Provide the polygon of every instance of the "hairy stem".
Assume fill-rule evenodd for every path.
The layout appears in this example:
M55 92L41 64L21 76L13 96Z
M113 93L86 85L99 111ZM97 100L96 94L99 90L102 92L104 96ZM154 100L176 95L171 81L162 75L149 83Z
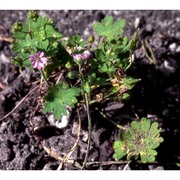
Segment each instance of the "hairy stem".
M143 41L144 40L141 41L143 50L146 56L150 62L150 63L155 64L156 64L156 59L154 55L153 51L150 45L147 40ZM150 55L149 55L147 51L149 51Z
M49 87L49 85L50 85L46 77L45 76L44 71L42 70L40 70L41 74L43 78Z
M100 111L97 109L96 109L103 117L113 124L118 128L126 131L128 129L116 123L112 120L105 114L101 111Z
M83 164L82 168L80 169L84 169L86 166L86 165L88 158L90 149L91 139L91 125L92 127L91 122L91 118L89 104L89 95L86 91L84 94L85 98L86 108L88 120L88 141L87 150Z

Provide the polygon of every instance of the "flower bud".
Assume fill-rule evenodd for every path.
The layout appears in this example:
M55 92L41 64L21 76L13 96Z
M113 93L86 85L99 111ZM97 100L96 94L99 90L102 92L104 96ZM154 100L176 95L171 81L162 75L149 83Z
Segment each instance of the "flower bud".
M67 75L70 79L74 79L76 76L77 75L73 72L68 72L68 75Z
M88 93L90 93L91 89L90 85L88 84L90 83L85 83L84 88L84 90Z
M93 43L95 39L94 35L91 35L90 37L89 35L88 42L92 44Z
M22 23L21 22L18 22L14 23L13 27L13 31L21 31L22 29Z
M36 21L39 16L37 12L35 11L29 11L28 14L28 18L33 21Z
M23 48L20 50L22 51L20 52L25 54L29 52L29 50L25 48Z
M83 64L84 60L81 58L77 59L75 59L75 62L79 65L81 66Z
M65 66L65 67L69 69L70 67L71 69L72 65L70 62L67 62Z

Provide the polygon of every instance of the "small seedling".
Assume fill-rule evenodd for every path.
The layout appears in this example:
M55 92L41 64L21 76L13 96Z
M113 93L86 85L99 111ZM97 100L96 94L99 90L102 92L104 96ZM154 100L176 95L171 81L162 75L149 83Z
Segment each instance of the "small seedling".
M163 142L163 138L161 137L160 136L160 129L158 129L158 123L156 122L151 123L149 119L143 118L139 121L141 122L133 121L127 131L120 133L120 140L114 142L113 149L114 147L115 152L113 156L117 161L127 155L127 160L129 160L133 159L137 160L140 154L140 158L143 163L151 162L155 161L155 156L157 155L157 151L155 149Z

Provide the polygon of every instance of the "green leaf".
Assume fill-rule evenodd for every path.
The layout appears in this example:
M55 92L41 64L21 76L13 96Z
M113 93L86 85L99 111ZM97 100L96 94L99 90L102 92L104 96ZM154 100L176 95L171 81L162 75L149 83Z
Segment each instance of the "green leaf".
M157 136L155 135L159 134L160 130L158 128L158 123L156 122L154 122L151 126L150 130L151 136Z
M139 79L135 79L131 77L127 76L125 78L124 76L123 83L124 81L124 86L130 90L131 89L132 89L137 82L141 80Z
M105 36L108 37L109 40L112 40L114 37L115 39L123 33L123 27L125 26L126 22L124 19L119 19L115 22L113 24L113 17L111 16L107 16L100 22L102 23L98 22L97 22L93 25L93 29L97 34L101 36Z
M133 50L136 46L138 42L138 38L137 40L138 36L138 30L137 30L134 35L132 40L130 41L129 45L131 50Z
M123 46L127 45L128 41L128 40L127 36L124 36L122 40L122 44Z
M89 83L87 81L84 86L84 90L88 93L90 93L91 88Z
M115 141L113 145L113 147L115 151L115 152L113 156L114 159L118 160L125 156L126 154L126 150L124 148L124 143L120 141Z
M141 131L144 132L148 131L150 127L150 120L145 118L142 118L141 121Z
M30 54L35 53L38 51L42 51L46 53L47 56L55 56L59 49L58 42L58 41L62 36L55 27L51 18L38 16L37 12L33 11L29 11L26 21L24 24L18 22L13 25L13 35L12 35L14 39L13 44L13 49L17 54L18 52L18 56L19 60L21 58L20 64L18 65L27 65L27 67L29 63L23 62Z
M69 88L69 86L60 82L58 85L49 87L47 94L44 98L45 102L43 111L45 112L49 112L53 111L54 115L57 120L59 120L61 119L63 115L67 115L67 106L74 108L74 104L78 103L77 102L77 100L76 96L79 96L80 92L80 89L73 87Z
M164 138L160 137L157 121L151 124L149 119L145 118L141 118L141 120L139 121L133 121L132 120L131 125L127 131L123 132L120 133L120 141L114 141L117 142L113 147L115 149L115 153L114 157L122 157L121 152L123 147L123 151L127 154L127 158L128 160L132 158L137 157L140 155L141 160L143 163L156 161L155 160L155 156L157 155L157 151L154 149L159 146L162 141L163 143L163 139ZM157 133L155 134L151 133L152 129L154 133L155 132Z
M128 93L123 93L120 97L120 98L124 103L124 101L129 99L130 98L130 94Z
M140 153L141 159L143 163L152 162L156 161L155 160L155 156L157 155L157 151L152 149L149 149L149 150L141 152Z
M138 129L139 127L139 123L135 121L132 121L131 123L131 127L134 129Z

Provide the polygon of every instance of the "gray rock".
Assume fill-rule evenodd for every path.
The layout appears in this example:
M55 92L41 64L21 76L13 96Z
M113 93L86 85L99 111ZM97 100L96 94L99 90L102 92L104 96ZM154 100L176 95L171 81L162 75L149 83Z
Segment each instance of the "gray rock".
M78 123L76 122L74 122L72 128L72 135L77 135L78 133Z
M3 53L1 53L0 56L1 63L7 64L5 63L10 63L10 59Z
M45 165L42 170L52 170L57 169L58 165L57 163L50 163L52 162L45 164Z
M94 143L98 146L99 146L103 143L106 138L106 133L108 133L104 130L106 129L100 128L96 131L93 131L92 134L92 139Z
M177 46L176 51L176 53L179 53L180 51L180 46Z
M83 142L87 142L88 140L88 132L86 131L82 131L82 140Z
M100 161L104 161L109 160L107 159L111 156L114 151L112 147L112 146L108 140L104 141L104 142L100 147L100 155L99 159Z
M154 165L148 165L150 171L151 170L164 170L164 167L162 166L157 166L157 167Z
M167 61L166 59L164 62L164 66L168 71L173 73L174 71L175 73L176 67L176 61L174 59L170 59Z
M28 149L28 145L25 145L23 146L21 151L17 151L17 148L19 147L15 147L15 149L14 149L16 153L15 158L14 157L13 161L10 162L9 169L12 170L23 170L28 168L29 166L28 161L29 155L30 157L31 153Z
M171 52L175 52L177 47L177 44L175 43L173 43L169 45L169 48Z
M146 27L146 31L148 32L152 32L153 30L152 24L147 24Z
M7 141L2 142L4 141L0 141L0 161L6 161L10 159L12 151L11 153L11 149L10 149L8 144Z
M43 141L43 145L49 148L50 149L59 156L62 157L63 157L69 153L72 147L73 147L76 140L76 139L69 134L67 132L67 134L59 136L53 136L50 138ZM73 151L72 155L71 153L71 158L73 159L77 159L78 151L78 146L75 151Z
M90 151L88 159L90 161L98 161L99 157L99 154L97 150L93 148L90 150Z

